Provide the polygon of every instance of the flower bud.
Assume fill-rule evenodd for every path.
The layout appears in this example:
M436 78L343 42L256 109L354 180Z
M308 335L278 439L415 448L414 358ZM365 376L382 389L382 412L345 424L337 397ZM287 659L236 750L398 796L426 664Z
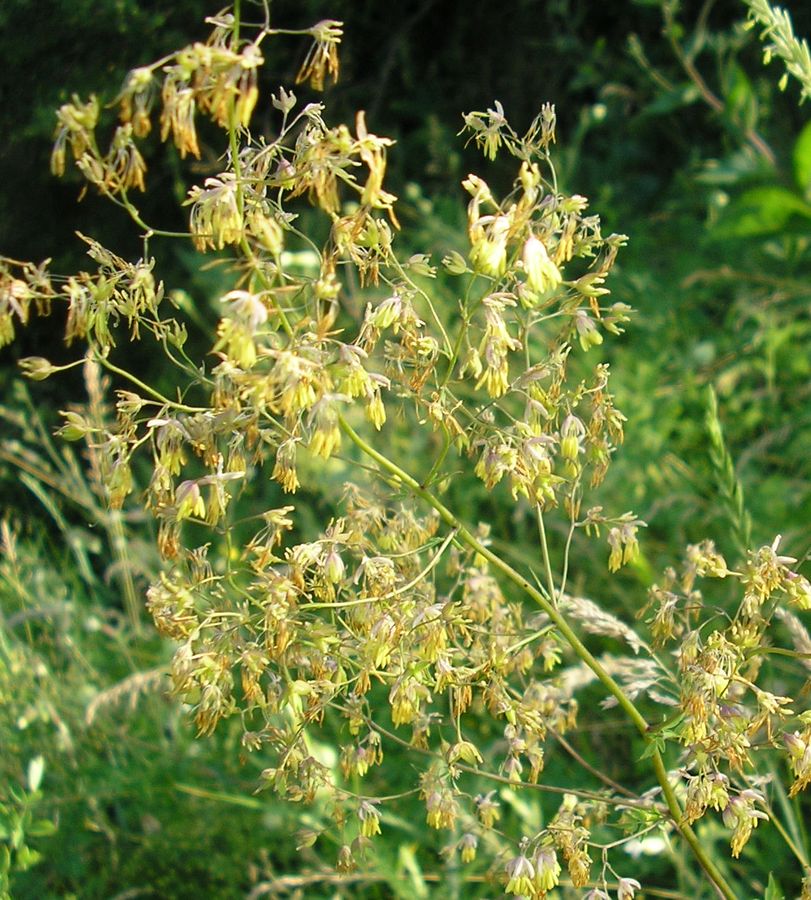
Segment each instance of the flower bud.
M406 264L409 269L419 275L432 278L436 276L436 267L430 265L430 256L426 254L414 254L408 260Z
M65 424L56 432L62 437L69 441L76 441L82 439L93 430L85 418L78 413L71 411L59 411L65 418Z
M340 555L333 546L327 555L324 561L324 570L327 578L333 584L337 584L343 579L345 572L345 565Z
M272 105L281 112L286 115L293 109L297 101L295 94L291 91L286 91L284 87L280 87L278 99L275 94L271 95Z
M461 254L456 251L452 251L442 259L442 264L450 274L457 275L463 275L468 269L465 259Z
M42 357L27 357L19 361L19 366L25 376L26 377L36 381L40 381L46 379L59 370L46 359Z

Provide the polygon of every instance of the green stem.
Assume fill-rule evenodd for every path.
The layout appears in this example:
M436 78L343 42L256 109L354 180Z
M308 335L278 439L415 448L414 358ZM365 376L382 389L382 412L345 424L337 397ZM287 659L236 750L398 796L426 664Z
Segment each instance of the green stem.
M241 17L241 0L234 0L233 13L234 20L233 33L233 47L234 51L237 51L240 37Z
M254 273L259 279L262 284L263 288L272 294L272 285L258 263L251 249L246 237L243 235L240 246L247 259L249 260ZM277 302L274 309L278 313L281 324L287 336L292 338L293 334L293 329L281 305Z
M232 96L230 100L228 133L231 162L235 178L237 207L240 220L244 230L244 218L245 204L241 166L239 155L239 146L237 137L236 108L235 100ZM270 285L255 258L243 230L243 235L240 241L240 248L250 262L254 272L258 274L265 288L270 291ZM233 37L233 48L236 53L238 49L241 21L240 14L240 0L235 0L233 11L234 18ZM293 333L292 328L281 306L277 305L276 309L283 327L289 338Z
M435 496L408 473L375 449L356 433L341 414L339 420L342 430L353 443L393 478L434 509L448 526L456 530L458 540L487 560L509 580L526 594L545 612L574 652L588 667L614 698L640 733L647 745L651 742L648 723L620 686L586 647L553 603L548 600L521 574L478 540L472 532ZM696 858L719 892L727 900L737 900L734 892L700 843L692 828L684 822L684 816L667 775L667 771L660 752L652 748L651 757L657 779L676 828L691 848Z
M457 364L468 328L467 313L463 310L462 322L460 326L458 335L449 360L447 370L441 383L440 387L445 387L452 376Z
M106 358L100 355L95 358L103 367L128 380L137 386L143 391L166 406L178 411L190 413L206 412L208 408L193 407L170 400L148 385L141 381L130 373L118 367L112 363Z
M655 773L662 789L664 798L673 819L674 825L693 851L695 856L706 873L714 883L721 896L729 900L737 900L736 895L712 860L707 854L694 831L684 820L684 815L674 791L667 777L667 772L661 755L658 750L653 752L652 757Z
M423 483L429 487L433 482L434 478L444 462L450 447L451 441L447 428L443 428L443 434L444 442L442 448Z
M168 231L151 227L143 219L138 209L129 199L126 189L122 188L120 192L120 197L115 196L112 192L105 190L103 195L117 206L123 209L138 226L144 230L143 238L145 243L145 258L147 255L149 239L154 236L160 237L190 239L190 232L180 232Z
M779 819L774 815L773 811L769 810L769 818L771 823L780 834L792 852L805 869L809 868L809 863L802 849L797 845Z
M558 593L555 589L550 559L542 509L540 504L536 504L536 508L539 536L539 541L541 546L545 573L546 575L550 599L555 606L557 606L558 598Z
M447 333L428 293L417 285L410 277L396 258L392 256L390 263L407 284L424 298L443 338L446 353L450 359L453 357L453 347Z

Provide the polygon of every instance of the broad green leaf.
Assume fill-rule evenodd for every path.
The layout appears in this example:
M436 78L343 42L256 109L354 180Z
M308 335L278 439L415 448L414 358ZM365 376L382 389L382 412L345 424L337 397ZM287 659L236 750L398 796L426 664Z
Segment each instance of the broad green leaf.
M192 785L177 783L174 786L176 790L194 796L209 800L242 807L254 810L267 810L268 804L253 797L240 794L235 794L216 791L212 791Z
M540 829L541 825L540 810L537 804L530 803L520 796L518 792L506 787L499 791L499 797L505 804L511 807L520 818L525 828L531 828Z
M28 836L33 837L46 837L55 834L57 830L56 824L50 820L46 819L41 819L33 822L27 829Z
M797 186L807 199L811 199L811 121L803 129L794 145L793 152L794 175Z
M697 181L702 183L724 187L736 185L744 181L759 177L763 179L771 177L771 171L761 158L745 150L739 150L719 159L709 159L704 163L700 172L695 176Z
M747 190L731 204L725 214L712 230L713 235L717 237L745 237L771 234L783 230L794 216L799 216L811 219L811 205L795 193L781 186L765 186Z
M642 585L648 586L652 585L655 580L655 572L644 552L641 550L628 566L634 572Z

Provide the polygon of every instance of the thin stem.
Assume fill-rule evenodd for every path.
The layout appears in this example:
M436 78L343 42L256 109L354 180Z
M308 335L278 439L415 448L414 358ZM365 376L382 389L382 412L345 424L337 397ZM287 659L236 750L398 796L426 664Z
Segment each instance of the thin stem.
M340 414L339 421L342 429L356 446L438 512L444 522L457 530L458 539L490 562L546 612L576 653L590 668L623 708L643 736L647 736L648 724L620 687L584 645L555 606L542 595L528 580L479 541L444 504L415 479L364 441Z
M542 783L522 782L521 787L540 792L558 795L574 794L578 797L620 807L638 808L645 810L654 810L658 807L649 800L620 799L611 797L599 792L576 788L564 787ZM437 759L443 758L438 752L411 744L380 725L379 722L363 717L368 726L396 744L410 751ZM517 786L515 781L508 777L457 761L453 766L462 771L496 783L506 785L513 789Z
M264 289L272 295L272 285L259 265L246 237L243 235L240 243L240 247L248 260L254 273L260 280ZM283 329L289 338L293 336L293 329L281 305L273 297L275 304L275 311L278 313ZM239 185L239 175L237 175L237 182Z
M804 852L797 845L791 837L787 830L776 817L771 809L767 807L767 811L771 822L780 834L792 852L798 860L805 868L809 868L809 862Z
M445 387L452 376L458 361L467 331L469 324L466 309L463 307L462 323L448 363L447 370L439 387Z
M722 113L725 107L724 102L711 90L702 76L684 50L677 38L672 7L668 4L663 4L663 13L665 21L665 26L664 30L674 54L687 75L694 84L705 103L715 112ZM745 138L750 145L772 168L776 168L777 162L773 151L761 136L751 126L745 126L742 130Z
M636 799L638 799L637 795L609 777L593 766L578 753L566 740L562 735L555 731L550 729L550 732L567 753L580 765L597 778L617 793Z
M429 295L413 281L403 268L399 261L393 257L390 262L392 266L397 272L407 283L411 287L424 298L435 321L442 335L447 355L452 359L454 351L453 346L440 318L437 313Z
M524 647L534 642L551 631L553 626L547 626L529 635L507 648L505 652L506 656L511 656ZM482 668L488 664L484 663L480 668Z
M560 597L565 593L568 577L570 554L572 541L576 525L573 517L570 525L564 550L563 572L561 576Z
M195 413L206 412L208 408L193 407L170 400L125 370L122 369L112 363L105 357L98 355L93 358L111 372L125 378L145 392L166 406L182 412Z
M707 853L693 830L684 820L684 815L674 791L669 781L667 772L661 755L657 750L651 756L657 778L662 789L664 798L677 829L688 844L704 870L713 882L720 895L728 900L737 900L736 895Z
M328 603L311 603L306 605L305 609L324 609L347 608L370 603L378 603L390 600L407 592L418 584L436 567L447 548L456 536L456 531L452 530L443 541L438 550L422 571L409 582L394 590L381 596L363 597L354 600Z
M442 448L424 481L425 486L430 486L433 482L435 477L445 460L451 444L451 439L446 427L443 427L443 436L444 440Z
M122 188L120 192L120 199L111 193L105 190L105 196L114 203L126 211L130 217L139 227L144 229L144 240L148 243L149 238L154 237L178 238L190 240L191 236L189 232L177 232L158 229L148 225L142 218L139 211L128 198L126 190Z
M549 553L542 508L540 504L536 504L536 508L539 536L539 542L541 547L545 572L550 598L553 604L557 605L558 599L558 594L555 589L554 582Z
M241 0L234 0L233 13L233 18L234 22L233 27L233 48L236 52L239 43L241 20Z
M231 162L235 178L237 208L240 220L244 223L244 204L243 181L237 135L236 108L235 98L231 96L229 111L228 133ZM265 288L269 291L271 287L257 262L244 233L240 241L241 249L249 261L254 272L257 273ZM240 0L235 0L233 11L234 18L233 37L233 46L236 51L239 42L240 24ZM283 327L289 338L293 333L292 328L281 306L277 304L276 309Z
M433 494L421 486L417 480L366 442L352 428L343 416L339 415L340 426L349 439L366 455L377 462L380 467L434 509L445 523L457 531L457 539L484 558L535 602L546 613L575 653L588 667L616 700L639 732L646 744L650 745L651 739L648 733L648 723L620 686L586 647L554 604L548 600L527 579L478 540L472 532ZM683 813L670 783L664 762L658 749L650 748L655 773L675 826L691 848L696 858L719 892L726 900L736 900L736 895L703 847L690 826L685 823Z

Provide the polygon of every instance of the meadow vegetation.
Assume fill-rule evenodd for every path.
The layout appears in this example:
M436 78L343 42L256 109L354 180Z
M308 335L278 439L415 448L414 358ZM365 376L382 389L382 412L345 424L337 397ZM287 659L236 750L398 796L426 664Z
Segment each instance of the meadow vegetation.
M637 4L658 21L659 40L629 36L619 80L606 80L604 44L581 67L596 96L573 112L540 98L520 126L499 99L462 113L460 135L428 109L408 144L426 160L424 184L393 162L399 147L361 110L342 124L317 97L339 79L346 22L330 18L286 28L284 4L237 2L206 19L206 34L58 106L50 170L95 204L109 203L118 224L79 226L85 261L66 271L48 259L0 257L0 344L23 375L2 374L0 595L0 897L310 897L811 898L808 789L811 778L809 515L811 413L811 128L795 111L811 94L811 56L787 12L762 0L750 0L715 20L711 2L695 13L672 0ZM287 87L267 72L289 43L303 48Z

